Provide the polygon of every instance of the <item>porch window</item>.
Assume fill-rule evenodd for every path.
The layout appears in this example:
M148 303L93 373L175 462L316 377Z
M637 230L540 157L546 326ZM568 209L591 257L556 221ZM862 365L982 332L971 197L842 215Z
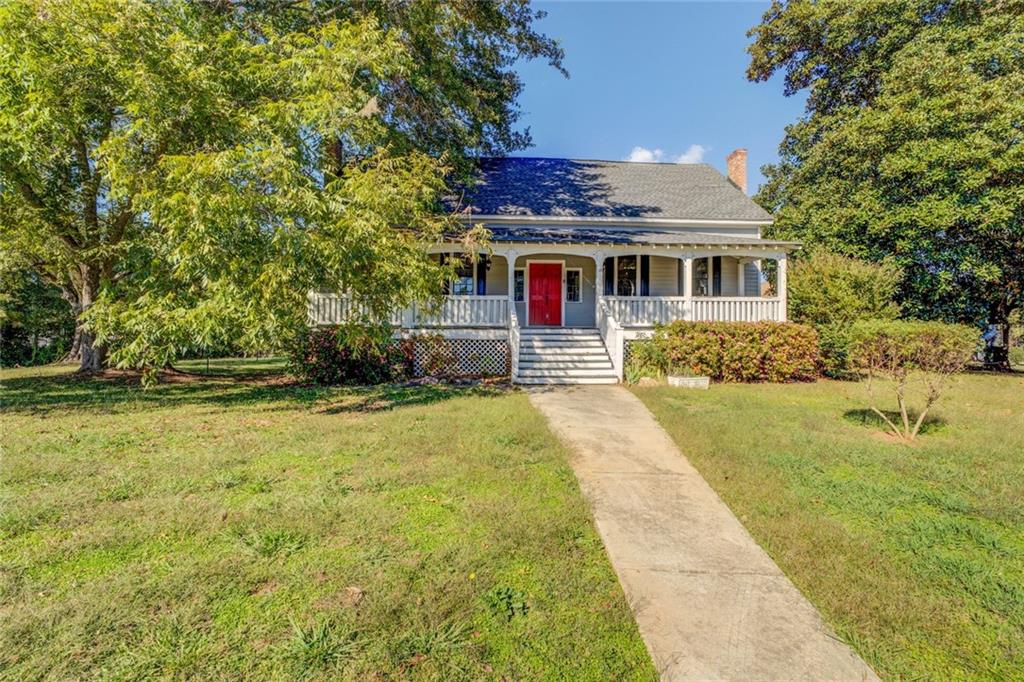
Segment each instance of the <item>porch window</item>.
M570 268L566 270L566 302L582 302L582 269L578 268Z
M698 296L709 296L708 266L708 260L705 258L698 258L693 260L694 294Z
M467 258L452 255L451 259L458 259L458 264L456 268L456 277L452 280L449 291L451 295L464 296L473 295L476 291L476 269L473 263Z
M513 284L514 288L514 302L521 302L525 301L525 270L521 268L514 268L514 280Z
M619 256L616 260L616 294L619 296L633 296L637 295L637 258L634 254L629 256Z

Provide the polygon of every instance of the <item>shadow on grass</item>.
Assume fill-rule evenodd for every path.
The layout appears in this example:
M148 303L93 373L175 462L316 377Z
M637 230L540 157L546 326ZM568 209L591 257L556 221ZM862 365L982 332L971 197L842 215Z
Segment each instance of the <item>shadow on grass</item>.
M888 425L880 416L870 409L847 410L842 416L852 423L877 429L887 432L891 431ZM946 425L946 421L933 413L925 418L918 435L940 430ZM899 427L902 422L902 417L898 411L882 411L894 423ZM916 421L919 415L911 410L909 416L912 426Z
M181 360L174 363L174 369L185 374L215 378L236 378L246 380L255 380L272 377L283 374L287 368L287 359L282 357L267 357L265 358L220 358Z
M4 413L41 415L60 410L74 410L86 413L112 413L184 406L206 406L222 408L263 403L262 409L273 411L305 407L329 414L352 412L374 412L403 407L428 404L468 394L484 397L502 394L502 388L483 386L457 386L441 384L408 386L394 385L354 387L319 387L298 383L281 374L262 376L257 380L246 377L205 377L177 374L163 375L160 383L147 389L142 388L138 376L124 373L96 376L64 374L7 378L2 381L2 401L0 407Z
M508 391L507 385L491 384L465 386L442 384L408 386L398 385L389 385L373 387L356 387L337 390L336 398L319 410L325 414L335 414L361 412L377 412L402 407L431 404L457 396L492 397L500 395Z

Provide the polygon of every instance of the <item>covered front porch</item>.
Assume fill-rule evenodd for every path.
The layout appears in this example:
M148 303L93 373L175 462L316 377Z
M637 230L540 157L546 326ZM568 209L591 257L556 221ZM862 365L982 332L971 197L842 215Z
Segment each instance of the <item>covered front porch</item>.
M677 320L714 321L785 321L786 253L699 252L670 255L625 251L611 255L604 252L588 254L549 250L522 252L495 249L475 262L465 261L437 310L416 306L390 315L393 326L409 328L502 328L508 324L510 310L515 312L520 326L595 327L603 313L622 327L645 328ZM344 296L321 293L311 295L310 317L313 324L338 324L353 312ZM769 283L762 274L763 264L770 259L775 263L775 283ZM462 258L457 253L437 257Z
M595 363L606 362L612 375L599 378L622 378L627 345L631 340L648 336L655 326L679 320L745 322L786 321L786 277L790 244L751 238L715 239L705 243L652 244L520 243L493 241L488 252L473 259L452 247L436 249L432 257L457 262L455 275L438 306L414 306L391 314L389 321L402 336L428 332L449 339L470 366L485 344L488 352L507 353L509 373L516 380L583 372L603 372ZM360 316L350 300L341 294L311 293L309 301L310 322L315 325L337 324Z
M476 263L464 262L436 317L420 322L444 326L450 324L469 324L475 326L500 326L502 311L512 310L520 326L596 328L603 314L624 328L647 328L677 320L712 321L786 321L785 284L788 252L733 248L668 252L664 249L619 249L615 251L541 247L530 249L509 249L496 246ZM764 265L773 262L774 282L764 276ZM454 253L437 257L458 258Z

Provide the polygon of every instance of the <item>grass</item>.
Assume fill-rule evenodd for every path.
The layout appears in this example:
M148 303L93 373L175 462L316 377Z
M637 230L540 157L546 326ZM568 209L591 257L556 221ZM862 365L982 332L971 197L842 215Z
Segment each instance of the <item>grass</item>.
M3 372L3 457L0 517L0 679L339 679L651 679L656 676L561 448L522 394L498 389L444 387L314 390L275 380L187 379L141 391L130 378L77 380L61 367ZM252 376L248 363L218 363L231 372Z
M974 374L959 378L914 446L901 444L886 436L878 418L868 413L863 384L827 381L786 385L715 385L707 392L654 387L635 389L684 452L755 537L832 625L883 677L890 679L1021 679L1024 660L1024 377Z
M194 374L224 377L250 378L254 379L278 375L285 371L287 362L285 357L267 357L265 358L217 358L182 360L175 363L175 369Z

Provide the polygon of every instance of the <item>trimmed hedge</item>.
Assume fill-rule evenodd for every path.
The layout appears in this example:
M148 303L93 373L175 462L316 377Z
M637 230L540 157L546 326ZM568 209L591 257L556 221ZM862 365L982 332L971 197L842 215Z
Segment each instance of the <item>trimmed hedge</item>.
M791 323L761 322L757 323L699 322L678 321L658 328L650 342L651 346L635 355L637 364L644 363L648 369L643 370L634 365L629 373L633 376L656 369L663 373L686 373L709 377L718 382L782 382L814 380L818 376L821 363L817 332L810 326Z
M307 382L319 385L367 385L385 383L410 378L413 372L413 360L411 343L393 341L389 330L382 331L359 328L330 327L306 330L293 348L290 359L290 371Z

